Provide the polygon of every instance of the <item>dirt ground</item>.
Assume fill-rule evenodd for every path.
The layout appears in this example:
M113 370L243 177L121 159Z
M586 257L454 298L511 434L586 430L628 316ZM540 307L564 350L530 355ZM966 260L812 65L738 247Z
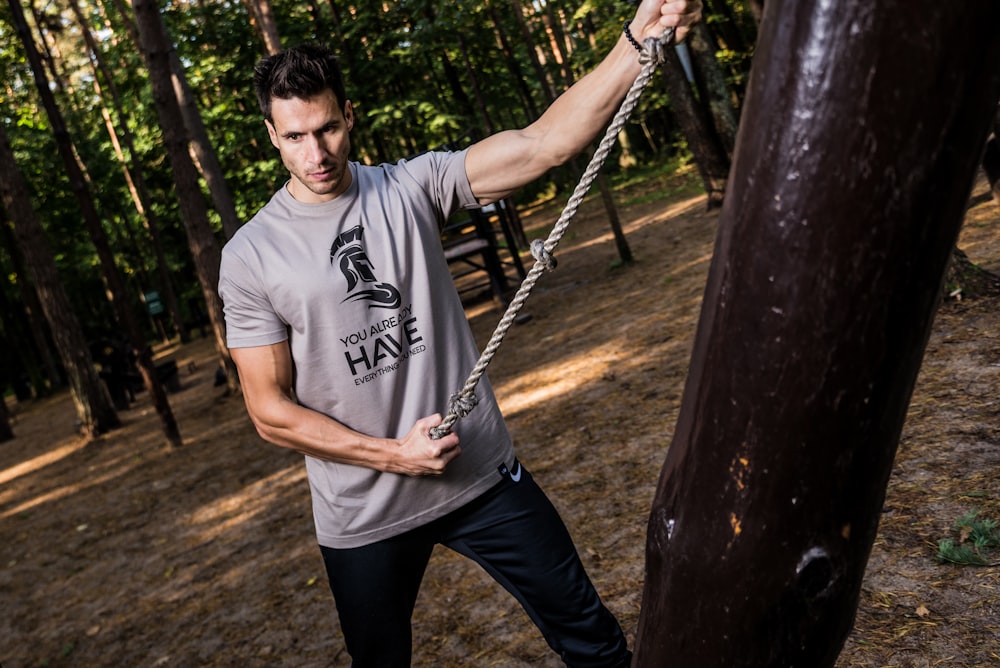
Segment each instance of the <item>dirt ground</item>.
M15 440L0 445L0 658L3 668L30 666L333 666L348 665L313 531L302 457L262 442L251 428L239 397L227 397L213 383L213 351L205 340L164 347L158 353L180 363L182 389L170 397L186 443L181 449L167 449L145 392L123 417L126 426L89 445L77 438L68 394L15 407ZM618 194L625 231L638 262L622 267L599 202L587 201L558 250L558 271L544 276L524 310L533 318L513 328L489 371L521 455L564 515L599 591L632 639L638 619L644 567L645 526L657 476L672 437L718 218L691 186L691 174L643 184ZM861 596L857 620L837 666L1000 666L1000 568L945 565L936 560L937 544L967 510L1000 520L1000 298L950 299L940 308L905 428ZM414 616L415 666L561 666L518 606L474 566L441 549L432 559ZM1000 212L978 184L959 246L980 266L1000 275ZM488 301L468 307L479 342L485 342L500 314ZM529 234L554 222L559 204L523 211Z

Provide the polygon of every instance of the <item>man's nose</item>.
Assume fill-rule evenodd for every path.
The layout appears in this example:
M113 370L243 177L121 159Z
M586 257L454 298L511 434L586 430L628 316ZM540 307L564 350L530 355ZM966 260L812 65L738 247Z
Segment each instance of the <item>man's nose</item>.
M311 136L307 140L306 150L308 160L312 162L320 163L324 161L327 153L325 146L319 137Z

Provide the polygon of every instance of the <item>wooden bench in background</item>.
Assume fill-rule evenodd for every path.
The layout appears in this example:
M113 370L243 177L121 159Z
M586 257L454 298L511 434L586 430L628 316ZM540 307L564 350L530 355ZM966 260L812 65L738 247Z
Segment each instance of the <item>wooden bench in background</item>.
M513 272L518 282L526 275L510 223L510 218L503 201L482 208L458 211L442 230L442 242L445 255L452 269L452 277L460 294L464 298L489 290L501 304L506 305L511 287L511 278L508 272ZM502 243L498 241L498 234L502 239Z

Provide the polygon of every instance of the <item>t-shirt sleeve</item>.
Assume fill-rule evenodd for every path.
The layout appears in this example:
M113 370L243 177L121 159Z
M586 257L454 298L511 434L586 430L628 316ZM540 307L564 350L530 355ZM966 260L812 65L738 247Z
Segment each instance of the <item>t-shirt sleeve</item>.
M456 156L450 163L446 172L446 182L454 183L458 206L465 209L476 208L480 206L472 190L471 184L465 167L468 148L454 155Z
M223 248L220 270L219 293L223 303L226 326L227 347L240 348L271 345L288 339L287 326L276 313L260 281L263 272L253 270L246 261L230 248Z
M456 152L429 152L409 160L402 160L398 164L418 185L428 193L445 218L457 209L466 209L475 208L479 206L471 187L465 166L465 160L468 149Z

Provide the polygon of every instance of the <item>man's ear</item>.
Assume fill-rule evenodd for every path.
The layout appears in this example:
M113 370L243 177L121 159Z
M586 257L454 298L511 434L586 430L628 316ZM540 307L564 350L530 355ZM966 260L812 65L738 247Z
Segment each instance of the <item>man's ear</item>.
M344 115L348 130L352 130L354 125L355 118L352 104L350 100L346 100L344 107Z
M267 128L270 140L272 144L275 148L279 148L277 140L277 136L276 131L271 121L265 118L264 122Z

